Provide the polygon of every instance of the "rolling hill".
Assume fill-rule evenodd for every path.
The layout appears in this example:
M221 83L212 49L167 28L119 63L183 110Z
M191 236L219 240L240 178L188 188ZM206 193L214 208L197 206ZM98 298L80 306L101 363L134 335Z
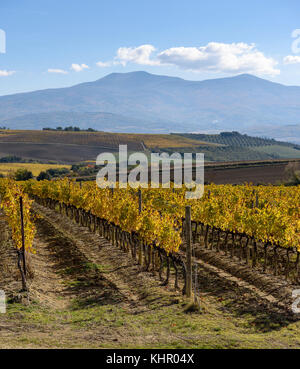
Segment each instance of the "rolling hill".
M204 153L207 161L223 161L266 160L300 158L300 145L265 138L253 137L237 132L222 132L219 134L175 134L175 136L179 136L194 140L192 141L199 140L202 146L195 150L197 150ZM205 143L209 143L213 146L206 146Z
M119 145L128 145L128 151L147 151L152 150L156 151L171 147L175 150L178 148L199 148L202 144L201 140L194 140L177 135L149 134L122 134L106 132L71 132L59 131L23 130L0 130L0 157L17 156L27 160L36 160L46 162L53 161L61 163L74 163L87 160L94 161L101 152L113 152L117 153L119 149ZM205 146L218 146L218 144L210 143L205 143Z
M137 134L102 132L79 132L57 131L25 130L0 130L0 157L15 156L28 160L36 160L44 162L74 163L84 161L95 161L98 154L102 152L112 152L117 153L120 145L126 144L130 152L143 151L147 153L154 152L166 152L170 153L177 152L183 153L188 152L200 152L205 154L206 161L234 161L257 160L292 159L300 158L300 145L243 135L237 132L226 132L216 135L192 134Z
M45 126L54 127L58 125L77 125L83 128L90 127L100 130L108 130L122 132L143 132L147 133L188 132L236 130L258 134L264 131L264 136L282 137L282 130L286 131L286 136L296 142L300 142L300 87L283 85L245 74L234 77L199 81L189 81L174 77L154 75L144 72L133 72L129 73L114 73L93 82L84 83L66 88L50 89L4 96L0 96L0 126L22 129L40 129Z

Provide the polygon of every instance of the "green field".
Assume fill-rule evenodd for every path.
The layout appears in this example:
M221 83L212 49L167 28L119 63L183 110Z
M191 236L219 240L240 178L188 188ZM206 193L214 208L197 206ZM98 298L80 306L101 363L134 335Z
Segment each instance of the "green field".
M273 157L274 158L287 158L285 159L292 158L300 158L300 150L290 146L278 145L268 145L266 146L258 146L251 149L253 150L260 153L264 153Z

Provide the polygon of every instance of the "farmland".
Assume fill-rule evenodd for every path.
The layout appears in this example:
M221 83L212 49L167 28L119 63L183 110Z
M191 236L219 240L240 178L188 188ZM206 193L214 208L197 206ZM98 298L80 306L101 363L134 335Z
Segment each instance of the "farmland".
M127 144L133 149L139 149L142 142L149 147L156 147L160 148L169 147L184 147L199 146L201 142L180 136L152 134L123 134L104 132L76 132L54 131L0 131L0 142L37 143L57 143L69 145L83 145L111 147L116 147L121 144Z
M271 5L261 1L124 1L6 1L0 1L2 20L0 28L0 354L7 355L7 363L42 364L36 357L27 358L41 349L58 365L57 354L80 356L88 361L95 355L95 365L105 369L150 368L199 369L210 356L224 364L229 354L234 362L239 351L277 356L273 350L300 351L300 46L299 1L275 1Z
M183 312L185 303L181 296L172 288L159 286L159 281L148 272L142 272L124 251L112 250L108 242L71 223L66 218L40 208L35 208L44 218L36 220L38 230L35 242L37 253L31 257L34 267L34 278L30 283L32 303L28 304L26 298L8 304L7 314L1 316L0 348L209 348L213 349L228 348L296 348L300 346L299 332L300 326L299 322L288 321L285 317L275 313L253 293L238 287L228 280L214 274L203 267L201 289L204 313L200 314L187 314ZM15 280L16 271L14 255L1 241L0 248L2 257L0 261L0 286L17 295L19 281ZM3 215L0 220L3 227Z
M103 132L69 132L47 131L2 131L0 134L0 156L15 155L19 156L25 159L38 160L46 162L53 161L68 164L88 160L95 160L98 155L102 152L117 152L120 145L128 145L128 151L146 151L152 148L179 147L199 147L201 142L182 137L169 135L149 135L127 134L119 134Z
M49 164L27 163L0 163L0 174L1 174L5 176L13 176L13 175L17 170L22 169L26 169L30 171L31 171L34 176L39 176L40 172L45 171L51 169L69 168L71 167L67 165Z
M288 180L288 167L299 165L299 159L270 159L268 155L265 160L205 162L205 181L216 183L206 185L203 199L195 203L184 200L184 190L142 190L140 196L138 190L99 190L93 182L78 182L70 177L62 180L16 182L2 178L0 186L2 208L0 212L0 288L6 291L8 299L7 314L1 315L0 348L292 348L300 348L298 316L291 312L292 292L299 280L299 238L298 219L299 186L283 186ZM21 168L30 169L34 175L51 168L70 168L70 164L85 161L92 163L101 150L117 153L119 144L128 144L129 151L140 150L149 155L153 150L158 152L216 150L234 150L226 141L212 142L176 135L110 134L101 132L3 131L0 141L2 157L13 154L29 160L37 160L46 163L0 163L0 172L7 175ZM192 211L191 234L193 253L193 295L197 306L190 310L186 287L187 244L185 234L184 211L189 204ZM17 262L16 247L22 259L19 200L20 196L23 200L25 223L26 291L19 292L24 280ZM273 147L270 141L259 141L255 148L264 151ZM279 145L280 150L296 150L287 145ZM47 164L55 158L61 164ZM254 186L273 183L277 186ZM25 333L16 335L17 329ZM243 146L237 149L246 152Z
M299 235L297 230L299 187L208 186L202 202L191 203L193 220L199 225L192 227L195 258L194 262L197 267L197 295L201 310L186 311L188 299L181 294L185 290L184 275L178 273L186 259L184 237L176 226L185 206L181 190L142 190L143 208L139 214L137 190L119 190L115 192L97 189L94 183L79 184L65 180L60 181L26 182L18 184L1 180L0 189L4 202L0 222L2 230L0 244L0 288L5 288L9 297L8 312L1 319L1 347L96 348L300 348L298 317L290 313L291 290L298 273L295 249L299 247ZM23 248L18 225L18 203L15 198L23 195L25 209L31 206L34 216L25 231L30 233L26 238L27 282L29 292L18 293L21 281L16 265L16 255L13 251L14 247ZM15 326L27 333L15 335ZM235 231L228 237L227 228L232 226ZM136 243L137 235L143 242ZM268 227L259 227L268 221ZM31 217L27 209L24 216ZM36 252L30 255L31 247ZM286 249L290 253L287 260Z

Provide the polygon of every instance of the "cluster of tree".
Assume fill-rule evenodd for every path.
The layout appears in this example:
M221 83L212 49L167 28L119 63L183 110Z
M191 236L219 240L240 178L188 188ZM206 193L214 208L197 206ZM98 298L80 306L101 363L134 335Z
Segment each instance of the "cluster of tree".
M9 155L0 158L0 163L42 163L44 162L39 160L33 159L26 159L13 155ZM53 161L54 162L49 162L49 164L57 164L57 162Z
M78 127L69 126L64 128L63 127L49 128L47 127L42 129L45 131L63 131L80 132L78 131L85 132L98 132L95 129L91 128L85 129L81 129Z
M50 180L54 178L59 178L67 176L70 177L85 177L92 176L96 175L100 168L95 165L88 165L85 163L81 163L72 165L71 169L65 168L51 168L41 172L36 178L38 181L45 180ZM33 174L30 170L24 169L18 169L13 176L16 181L25 181L34 178Z
M80 163L82 164L73 164L71 168L72 172L78 176L91 176L97 174L98 170L99 172L99 167L94 166L87 166L86 164Z
M67 168L52 168L54 169L49 169L45 171L40 172L40 173L37 177L37 179L38 181L43 180L50 180L53 178L58 177L62 177L67 175L70 174L70 170Z
M220 132L220 136L225 137L232 137L239 136L240 134L240 133L236 131L232 131L230 132Z
M32 172L26 169L18 169L15 174L14 177L15 180L18 181L24 181L29 180L33 178L33 176Z
M11 156L8 156L0 158L0 163L18 163L23 161L23 159L19 157L13 155L9 155Z
M88 167L85 163L81 163L79 164L73 164L70 170L66 168L55 168L40 172L40 173L37 177L37 181L44 180L50 180L53 178L68 176L70 177L85 176L91 176L96 175L100 168L93 165Z
M45 171L40 172L36 179L39 181L42 180L50 180L53 178L58 177L62 177L67 175L70 174L70 170L67 168L52 168L54 169L49 169ZM26 169L19 169L15 172L14 179L17 181L25 181L34 178L33 173L30 171Z

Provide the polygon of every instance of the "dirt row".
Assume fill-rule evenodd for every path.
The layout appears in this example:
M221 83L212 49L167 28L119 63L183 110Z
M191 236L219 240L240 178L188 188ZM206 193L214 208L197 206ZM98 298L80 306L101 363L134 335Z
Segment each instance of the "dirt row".
M42 218L38 221L39 227L39 235L36 241L40 245L44 242L45 238L49 243L49 237L55 237L55 249L56 257L69 265L76 265L76 261L79 266L79 270L74 271L77 275L82 264L98 271L99 275L107 281L112 289L116 290L121 295L123 300L133 306L142 305L145 297L146 291L150 291L154 296L156 292L160 297L163 292L174 297L178 296L177 291L169 292L169 290L160 288L157 278L154 278L151 273L146 273L132 260L130 256L113 246L106 240L98 235L91 232L85 227L81 227L71 221L66 217L49 209L42 207L41 205L35 204L33 208ZM32 260L35 265L39 264L35 258L45 259L42 254L38 253ZM57 247L57 239L60 238L60 244L62 245L61 254ZM35 277L35 284L40 286L40 281Z
M287 316L291 319L299 319L291 313L292 293L293 286L289 286L286 282L270 277L263 277L257 272L246 267L241 267L231 261L227 261L212 252L202 250L198 264L198 296L200 296L200 304L205 300L205 296L210 294L220 296L218 290L226 291L226 295L232 302L232 310L253 311L260 310L272 314L276 313ZM72 237L76 242L77 248L84 254L86 258L95 263L103 263L109 265L115 265L114 271L110 271L107 276L122 290L127 284L127 290L131 294L138 292L134 299L140 302L143 298L143 294L151 288L164 290L158 277L150 272L146 272L127 254L121 251L102 238L85 228L73 223L70 219L40 205L36 204L35 209L38 213L43 215L51 225L58 230L62 227L64 231L64 236ZM181 291L174 291L172 277L168 289L174 292L174 296L181 297ZM206 289L211 283L216 291ZM248 274L245 281L241 269Z
M37 252L30 259L29 295L27 299L19 299L20 279L16 265L16 256L4 217L0 218L0 227L5 230L6 238L0 245L0 288L5 289L14 302L22 302L21 306L14 304L10 305L8 314L0 317L0 347L213 347L300 347L299 326L281 311L275 310L272 302L262 298L258 291L205 262L199 265L199 282L200 300L202 309L200 313L184 314L186 302L182 297L181 292L174 289L172 285L162 286L158 276L144 270L127 254L96 234L90 232L87 228L78 226L65 216L34 203L33 209L36 214L37 234L34 241L34 246ZM291 331L292 326L293 338L291 342L287 340L285 330Z

